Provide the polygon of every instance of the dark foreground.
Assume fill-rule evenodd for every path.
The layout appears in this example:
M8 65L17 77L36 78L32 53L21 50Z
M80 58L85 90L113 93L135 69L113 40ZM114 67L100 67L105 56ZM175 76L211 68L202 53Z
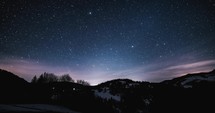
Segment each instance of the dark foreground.
M215 113L214 105L215 101L215 71L205 73L191 74L181 77L159 83L140 82L136 82L128 79L119 79L110 81L100 84L96 86L86 86L74 83L66 82L40 83L29 83L11 73L1 70L0 73L0 111L5 113L9 112L18 113L24 112L37 113L77 113L73 111L77 111L83 113L177 113L194 112L211 113Z

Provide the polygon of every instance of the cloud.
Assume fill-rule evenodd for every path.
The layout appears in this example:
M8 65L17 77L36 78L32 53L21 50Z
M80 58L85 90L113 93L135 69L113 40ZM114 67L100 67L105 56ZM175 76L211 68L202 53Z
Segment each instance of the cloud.
M147 80L152 81L158 82L164 80L173 78L185 75L189 73L194 73L205 72L213 70L215 67L215 60L206 60L202 61L199 61L187 63L179 64L179 65L175 62L171 65L161 68L157 70L148 71L146 76L147 76Z
M125 78L129 78L134 80L141 81L159 82L181 76L185 75L189 73L194 73L211 71L215 66L215 60L205 60L201 61L191 62L189 63L185 62L185 61L180 64L174 61L167 61L170 63L165 65L161 62L153 63L154 64L145 65L137 67L130 69L113 72L113 75L117 78L121 78L121 77Z
M202 61L191 63L179 65L173 66L168 67L167 70L180 69L184 69L197 68L205 66L209 66L210 65L215 64L215 60L205 60L207 61Z

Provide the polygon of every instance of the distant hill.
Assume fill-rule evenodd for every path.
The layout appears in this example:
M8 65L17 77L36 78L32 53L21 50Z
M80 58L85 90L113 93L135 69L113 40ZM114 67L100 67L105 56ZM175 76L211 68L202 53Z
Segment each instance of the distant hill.
M215 82L215 70L214 70L210 72L203 72L199 73L189 74L176 78L175 78L171 80L167 80L161 83L163 83L168 84L180 87L186 88L190 88L200 85L202 83L206 83Z
M29 82L26 81L22 78L21 78L14 74L5 70L0 69L0 85L8 85L6 84L15 85L19 85L26 84Z

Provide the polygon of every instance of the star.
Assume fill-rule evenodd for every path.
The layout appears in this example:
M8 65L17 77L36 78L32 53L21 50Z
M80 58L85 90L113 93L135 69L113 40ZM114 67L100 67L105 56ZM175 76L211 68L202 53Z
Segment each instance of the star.
M91 10L90 12L88 12L89 15L93 15L92 14Z

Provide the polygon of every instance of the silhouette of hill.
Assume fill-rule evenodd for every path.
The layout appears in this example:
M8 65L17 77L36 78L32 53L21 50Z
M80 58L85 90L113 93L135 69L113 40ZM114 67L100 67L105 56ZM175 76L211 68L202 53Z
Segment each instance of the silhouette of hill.
M23 100L27 100L29 96L28 93L28 91L29 83L23 79L12 73L4 70L0 69L0 99L1 100L0 103L12 103L23 102Z
M199 73L189 74L179 77L175 78L171 80L167 80L162 82L162 83L169 84L180 87L189 88L195 87L196 85L200 85L202 83L206 83L215 82L215 70L214 70L210 72L203 72Z
M0 69L0 84L3 85L9 84L12 85L16 85L25 84L28 82L26 81L22 78L21 78L14 74L10 72Z

